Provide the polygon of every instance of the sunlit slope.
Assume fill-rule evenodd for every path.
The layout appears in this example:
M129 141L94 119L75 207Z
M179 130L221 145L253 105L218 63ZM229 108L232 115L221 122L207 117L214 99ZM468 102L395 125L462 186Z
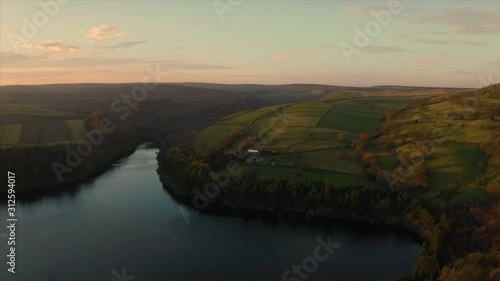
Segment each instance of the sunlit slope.
M384 125L383 135L369 144L368 151L375 153L378 165L391 173L398 186L411 186L405 178L413 179L417 173L408 173L414 168L422 164L423 170L420 182L425 184L423 191L423 196L426 200L434 201L438 204L451 201L458 202L465 202L486 197L488 192L498 192L498 183L500 179L500 137L500 87L498 84L487 88L444 97L437 97L414 103L389 118Z
M244 172L255 173L259 176L280 179L299 179L304 178L322 180L329 180L340 186L366 183L363 168L354 155L354 149L351 143L359 133L373 134L382 125L384 113L387 109L392 109L411 102L413 98L363 98L287 104L258 109L221 122L209 127L197 134L194 140L194 147L199 151L206 149L222 149L226 155L239 158L242 163ZM260 155L257 162L249 162L244 160L249 157L242 155L249 149L258 149L266 155Z

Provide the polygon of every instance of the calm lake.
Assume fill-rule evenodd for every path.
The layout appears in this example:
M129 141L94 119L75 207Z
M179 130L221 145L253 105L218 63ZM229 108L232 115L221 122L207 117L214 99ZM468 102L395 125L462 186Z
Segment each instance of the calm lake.
M190 216L188 225L181 212L180 206L163 187L156 172L156 148L148 148L143 144L130 156L114 164L112 168L91 181L80 184L70 192L41 196L28 200L17 201L16 274L7 273L6 256L7 242L4 235L0 244L2 251L0 258L0 280L42 281L152 281L247 280L251 281L270 280L281 281L284 271L291 270L287 280L312 280L363 281L379 280L410 272L417 259L420 241L400 228L375 226L340 221L329 226L295 225L284 222L275 223L231 217L203 214ZM332 242L340 244L324 261L313 260L315 249L320 246L318 239L326 241L329 235ZM0 233L6 234L6 205L3 199L0 208ZM302 270L300 274L293 273L292 265L303 266L304 260L309 271ZM322 247L319 253L324 257L327 252Z

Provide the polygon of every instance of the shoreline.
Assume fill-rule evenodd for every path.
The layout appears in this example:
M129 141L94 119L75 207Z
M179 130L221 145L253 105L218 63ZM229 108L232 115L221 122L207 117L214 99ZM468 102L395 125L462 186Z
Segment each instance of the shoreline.
M111 159L104 165L95 169L89 174L71 178L67 182L59 183L54 183L49 185L37 186L26 188L16 189L16 193L20 199L25 200L25 199L32 200L46 196L51 196L65 193L70 194L77 191L82 183L91 182L101 175L107 172L113 168L112 166L119 161L128 157L134 153L142 144L151 143L146 141L141 141L131 149L127 149L121 152L118 156ZM5 195L9 192L0 189L0 195Z
M332 215L312 214L294 210L277 210L273 208L263 209L245 207L237 208L239 207L225 205L218 202L211 202L204 208L200 210L193 206L193 197L187 195L179 194L172 186L177 184L171 182L166 175L161 175L159 166L157 172L164 189L171 195L174 200L188 210L197 213L196 215L209 215L241 218L245 220L254 220L272 223L277 223L282 222L291 224L315 226L327 226L335 224L347 224L358 227L367 227L379 229L388 228L394 231L410 236L421 246L426 239L415 230L408 228L402 221L394 223L381 220L369 219L357 216Z

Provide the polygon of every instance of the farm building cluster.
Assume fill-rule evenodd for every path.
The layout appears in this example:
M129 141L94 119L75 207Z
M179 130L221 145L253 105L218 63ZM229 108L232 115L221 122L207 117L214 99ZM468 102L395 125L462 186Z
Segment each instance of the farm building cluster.
M274 166L276 165L276 162L272 155L277 155L278 153L277 151L271 150L250 148L250 149L240 151L234 155L238 160L242 161L247 164L252 164L259 163Z

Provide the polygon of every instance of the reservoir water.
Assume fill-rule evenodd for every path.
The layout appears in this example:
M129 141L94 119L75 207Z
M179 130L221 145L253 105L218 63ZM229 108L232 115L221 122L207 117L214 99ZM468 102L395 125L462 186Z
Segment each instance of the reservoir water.
M0 205L1 242L0 275L2 281L163 281L240 280L256 281L265 280L294 280L375 281L410 272L417 259L419 243L413 236L398 228L339 222L328 226L294 225L284 222L273 223L257 220L247 220L237 217L218 216L206 214L191 215L187 224L182 215L180 205L163 187L156 172L157 165L156 156L158 149L142 145L130 156L114 164L111 169L90 181L80 184L69 192L60 192L17 202L16 253L16 274L7 273L6 206L4 199ZM318 239L339 244L331 254L321 246ZM321 256L322 262L314 257L317 247ZM300 273L294 273L293 265L301 267Z

